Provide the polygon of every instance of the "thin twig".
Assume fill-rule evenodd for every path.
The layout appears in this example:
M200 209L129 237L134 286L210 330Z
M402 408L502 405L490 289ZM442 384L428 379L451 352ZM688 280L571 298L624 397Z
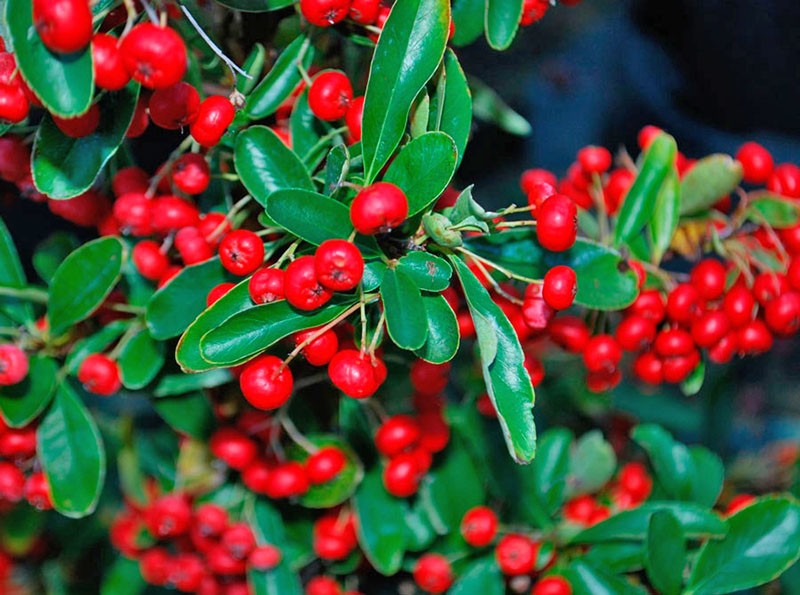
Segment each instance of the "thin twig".
M235 85L237 78L237 74L241 75L248 79L254 78L238 66L215 44L205 32L188 9L181 3L180 8L200 36L218 57L228 66L232 73Z

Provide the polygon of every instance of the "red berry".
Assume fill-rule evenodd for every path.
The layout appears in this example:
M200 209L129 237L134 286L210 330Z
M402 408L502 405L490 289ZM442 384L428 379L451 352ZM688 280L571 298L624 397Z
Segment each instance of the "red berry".
M734 285L725 296L723 302L723 309L732 326L736 328L741 327L753 319L756 302L755 298L749 289L743 285Z
M14 429L10 428L0 431L0 458L15 459L24 459L32 457L36 452L36 446L37 442L36 433L36 429L33 425L29 425L23 428ZM0 422L0 426L5 425Z
M248 288L250 296L253 302L257 304L262 304L284 299L284 293L285 271L281 269L271 268L264 268L255 272L248 282Z
M235 523L226 528L221 536L220 542L234 558L241 559L248 557L251 552L256 546L256 541L253 532L247 524L241 523Z
M137 102L131 122L126 133L126 138L137 138L145 132L149 124L149 117L147 111L147 106L144 97L140 96Z
M289 368L283 366L283 362L280 358L270 355L263 355L256 358L247 364L239 378L241 390L250 404L259 409L270 410L278 408L286 402L291 395L293 387L293 377Z
M600 174L606 172L611 166L613 158L610 152L603 147L593 146L587 146L579 151L577 157L583 171L587 173L595 173Z
M716 310L704 313L693 322L691 329L691 334L694 341L698 346L705 348L711 347L723 338L728 332L731 326L728 318L723 311Z
M684 381L700 362L699 352L694 348L689 354L670 357L662 360L662 369L665 383L678 383Z
M49 510L53 508L49 485L43 472L35 472L28 477L24 488L24 496L26 500L30 505L39 510Z
M177 130L189 125L197 119L201 102L200 95L193 85L185 82L178 82L172 85L155 90L151 96L148 104L150 118L158 126L166 129Z
M229 520L226 510L221 506L214 504L201 504L195 511L195 527L199 530L202 535L208 537L215 537L220 535L228 525Z
M772 156L767 149L755 142L748 142L741 146L736 155L736 159L742 164L745 181L752 184L765 184L769 178L774 167L774 162Z
M350 136L354 142L360 141L362 137L362 127L363 115L364 97L362 96L354 99L350 102L347 112L345 115L345 122L349 132Z
M757 499L752 494L738 494L731 499L728 504L725 511L725 516L730 516L753 503Z
M123 230L135 236L143 236L152 234L151 217L151 201L144 193L127 193L120 196L113 205L113 213Z
M166 195L153 199L151 203L151 222L152 230L157 233L164 234L187 227L195 227L199 222L199 212L196 206L190 201L174 196Z
M145 510L144 517L146 525L152 536L160 539L177 537L188 532L192 521L192 512L188 501L183 495L175 493L162 496L154 502Z
M551 321L547 328L552 340L563 349L571 353L581 353L584 349L590 338L590 334L585 322L579 318L574 316L562 316Z
M376 358L374 364L369 355L353 349L345 349L336 354L331 360L328 367L328 374L333 384L346 395L353 398L366 398L372 396L382 383L385 378L385 368L380 360Z
M555 194L543 202L538 212L537 219L537 237L540 243L545 249L557 252L568 250L574 244L577 233L577 209L575 203L567 196L560 194Z
M689 354L694 348L694 342L691 335L686 331L680 328L670 328L672 329L663 330L659 332L656 338L654 346L656 353L663 358L677 356L681 356Z
M341 588L334 578L324 576L320 576L310 579L305 588L305 595L342 595L342 591Z
M117 392L121 387L121 382L119 368L116 362L104 354L91 354L84 359L80 365L78 371L78 378L86 390L97 395L108 396Z
M569 308L573 303L577 290L577 278L573 269L567 266L559 265L552 268L545 274L542 291L542 297L549 306L556 310L563 310Z
M144 240L137 243L134 247L132 253L132 259L137 270L144 278L154 281L158 281L164 274L170 265L168 257L161 251L161 247L157 242L150 240Z
M364 261L360 251L355 245L345 240L337 239L331 239L323 242L314 254L315 273L319 283L328 289L335 291L348 291L356 287L361 281L364 270Z
M119 197L129 193L144 194L149 188L150 178L146 171L136 166L131 166L119 169L114 176L112 182L112 190L115 196Z
M755 279L752 290L755 297L762 306L764 306L780 295L789 290L789 285L785 275L777 273L765 272L759 274Z
M388 493L399 498L406 498L416 493L419 487L419 483L424 472L420 467L417 457L412 453L403 453L391 459L384 468L382 476L384 485Z
M379 182L367 187L359 192L350 207L350 218L356 230L365 235L371 235L388 231L401 225L408 215L408 201L402 190L393 184L386 182Z
M233 428L219 428L212 436L210 440L209 445L212 454L216 457L222 460L230 467L237 470L242 470L255 460L257 452L257 448L255 442L243 433Z
M211 95L204 100L199 107L197 117L190 127L191 136L201 145L205 147L212 147L218 144L235 117L235 108L227 97Z
M522 319L524 323L529 329L538 330L542 330L546 328L556 312L542 297L543 284L531 284L526 287L522 308Z
M341 21L347 17L350 6L351 0L300 0L300 9L303 17L315 26L324 27L329 27Z
M206 160L202 155L195 153L189 153L183 155L176 160L172 167L171 173L173 182L180 191L192 195L202 194L208 188L211 178L211 174L209 166Z
M178 231L175 236L174 243L185 265L191 265L206 261L213 257L213 250L201 233L196 227L184 227Z
M379 428L375 436L375 443L376 447L380 453L390 458L395 457L403 452L413 449L417 444L421 437L421 430L416 420L408 415L395 415L384 422Z
M633 499L636 503L640 503L647 499L651 493L653 484L652 479L644 465L633 462L623 466L619 473L619 486L626 492L631 495Z
M538 580L531 591L531 595L572 595L572 588L570 582L562 576L551 575Z
M11 462L0 460L0 501L6 501L13 504L23 499L25 487L25 477L21 471Z
M648 351L638 356L634 362L633 369L635 375L644 382L654 385L662 384L663 380L663 364L660 358L652 352Z
M301 310L313 310L319 308L331 299L333 292L320 284L316 276L315 267L315 260L313 256L307 255L296 259L290 263L286 270L284 284L285 299L293 306Z
M356 23L363 25L371 25L376 21L380 10L381 4L380 0L352 0L349 10L349 18Z
M256 460L245 468L242 472L241 478L245 486L252 491L259 494L266 494L273 469L268 463L260 460Z
M266 493L270 498L277 499L288 498L300 496L308 492L309 486L304 467L300 463L292 461L284 463L274 468L268 476Z
M517 576L529 574L534 570L538 551L538 545L529 538L523 535L515 534L507 534L500 540L495 549L495 557L502 573L508 576Z
M663 132L663 130L653 125L647 125L640 130L637 138L640 149L646 150L657 136Z
M206 307L210 307L231 290L235 287L235 283L224 282L217 285L210 290L207 295L206 300Z
M306 462L306 474L311 485L318 485L326 483L332 480L343 470L347 463L347 458L340 448L332 446L321 447L317 452L310 455Z
M0 177L5 180L11 182L16 182L20 180L30 173L30 149L19 137L8 134L0 138Z
M130 75L125 67L119 47L119 40L114 36L103 33L97 33L91 40L95 84L103 90L116 91L125 87L130 80Z
M635 180L635 174L627 169L616 169L611 172L603 189L603 196L606 209L609 215L614 215L622 204L627 193Z
M647 347L654 341L656 334L656 325L650 319L637 315L632 315L625 318L618 326L615 333L615 337L621 348L627 351L638 351Z
M277 567L280 563L282 559L282 554L280 549L272 545L263 545L255 548L250 554L248 560L248 566L260 571L266 571Z
M339 342L336 334L331 328L316 337L302 349L302 354L311 365L318 366L327 365L338 351ZM297 333L294 337L294 341L296 345L301 345L313 336L319 334L319 329L310 329Z
M793 164L785 163L777 166L771 174L767 183L768 190L790 198L800 198L800 167Z
M98 104L93 104L86 113L80 116L71 118L61 118L57 116L51 115L53 121L62 133L72 138L82 138L93 134L97 129L99 125L101 116Z
M346 74L337 70L330 70L319 73L313 80L308 92L308 104L313 114L318 118L325 121L334 121L344 118L347 113L350 102L353 96L352 86Z
M322 517L314 523L313 534L313 549L318 556L325 560L341 560L347 557L357 546L357 540L353 515L348 513L341 512L337 514L330 514Z
M231 227L230 222L224 214L216 212L202 214L198 228L203 236L210 245L217 245L225 235L231 232Z
M678 285L669 293L666 307L666 311L669 318L676 322L684 324L688 324L702 313L704 306L703 302L698 291L694 286L687 283L683 283Z
M15 345L11 344L0 344L0 386L7 386L16 384L20 382L28 375L29 367L28 357L24 351Z
M220 260L224 268L231 273L238 276L245 276L251 274L263 264L265 253L264 245L260 237L254 232L240 229L232 232L223 238L219 247Z
M622 355L621 349L613 337L609 335L597 335L589 340L583 353L583 358L585 366L590 372L611 371L615 369L619 363Z
M708 350L708 356L711 361L718 364L724 364L730 362L738 350L738 336L736 332L732 331L727 334L723 337L714 345Z
M496 535L498 526L498 519L496 515L490 508L483 506L478 506L467 511L462 520L460 526L461 533L465 541L470 545L474 547L484 547L490 544L494 539Z
M724 265L719 261L712 259L706 259L701 261L693 268L690 278L692 284L699 294L701 298L708 301L712 301L722 297L725 289L726 279L726 270Z
M552 187L558 186L558 178L550 171L542 169L528 169L523 172L520 178L520 186L524 194L528 195L538 186L543 184Z
M187 50L182 38L175 30L150 23L142 23L135 26L121 41L120 50L126 68L134 80L151 89L160 89L176 84L182 79L187 67Z
M93 32L92 15L88 0L33 0L33 21L37 31L44 45L53 52L62 53L71 53L79 51L86 47L91 41Z
M769 328L778 335L785 336L791 335L797 332L800 327L800 294L792 291L787 291L768 303L765 309L765 320Z
M454 581L454 575L450 563L443 555L434 553L428 553L420 557L415 564L413 570L413 577L416 584L424 591L431 593L442 593L448 590Z

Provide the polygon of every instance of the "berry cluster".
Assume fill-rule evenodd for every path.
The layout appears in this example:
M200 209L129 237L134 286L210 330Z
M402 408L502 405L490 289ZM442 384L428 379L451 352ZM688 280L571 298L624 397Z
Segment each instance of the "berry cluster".
M36 458L37 447L36 438L36 422L32 423L20 428L10 428L0 417L0 514L24 500L39 510L50 510L52 506L49 486Z

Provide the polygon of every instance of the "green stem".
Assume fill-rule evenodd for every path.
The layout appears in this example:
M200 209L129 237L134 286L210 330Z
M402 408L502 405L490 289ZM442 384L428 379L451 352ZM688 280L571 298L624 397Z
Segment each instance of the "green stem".
M0 296L11 297L27 301L39 303L47 303L49 296L48 291L34 287L17 288L5 286L6 287L0 286Z

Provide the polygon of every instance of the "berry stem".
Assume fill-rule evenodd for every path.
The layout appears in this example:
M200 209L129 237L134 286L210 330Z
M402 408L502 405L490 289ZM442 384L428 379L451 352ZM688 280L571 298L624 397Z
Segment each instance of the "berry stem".
M515 279L527 283L541 283L541 280L533 279L516 274L505 268L493 262L470 251L462 246L455 249L475 261L485 264L509 278Z
M127 328L125 332L111 352L108 353L108 357L113 360L117 360L128 343L144 328L142 324L138 322L134 322Z
M308 453L313 454L320 450L302 434L286 413L286 411L282 411L279 417L279 421L286 433L292 441Z
M326 145L332 139L342 134L348 130L346 126L333 129L319 139L305 154L301 159L306 163L315 152Z
M374 355L378 342L382 335L381 330L385 322L386 317L385 314L385 310L382 310L377 324L370 343L368 351L373 362L374 363L375 356Z
M146 192L146 197L151 198L154 196L161 181L164 177L170 173L172 165L179 157L189 149L194 139L189 134L170 155L158 172L153 176Z
M0 287L0 296L4 296L21 299L27 301L39 303L47 303L49 296L47 291L34 287L15 288L11 287Z
M292 258L296 250L302 241L298 239L292 243L282 255L278 259L274 266L275 268L279 268L281 264L287 260Z
M538 223L534 220L522 220L520 221L502 221L496 224L496 229L506 229L520 227L536 227Z

